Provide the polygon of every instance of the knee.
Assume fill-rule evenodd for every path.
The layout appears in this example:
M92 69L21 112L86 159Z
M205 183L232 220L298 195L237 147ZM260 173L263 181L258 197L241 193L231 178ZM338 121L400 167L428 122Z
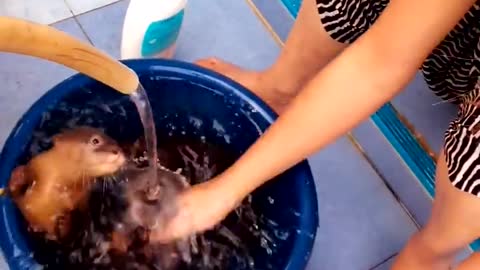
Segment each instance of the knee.
M404 249L400 253L392 266L392 270L402 270L409 269L416 270L439 269L444 270L448 269L453 259L453 257L435 241L427 238L424 232L420 231L412 237Z
M447 262L452 260L455 254L459 249L456 245L452 245L447 241L443 241L439 235L433 235L430 231L426 230L422 230L415 234L411 239L409 245L411 250L410 251L421 260L427 262L435 263L436 262Z

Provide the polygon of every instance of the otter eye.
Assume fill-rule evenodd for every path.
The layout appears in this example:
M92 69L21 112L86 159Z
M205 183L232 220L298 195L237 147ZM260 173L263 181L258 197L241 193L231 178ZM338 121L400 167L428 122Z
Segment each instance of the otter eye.
M99 145L101 142L99 138L97 137L93 137L90 141L91 144L95 146Z

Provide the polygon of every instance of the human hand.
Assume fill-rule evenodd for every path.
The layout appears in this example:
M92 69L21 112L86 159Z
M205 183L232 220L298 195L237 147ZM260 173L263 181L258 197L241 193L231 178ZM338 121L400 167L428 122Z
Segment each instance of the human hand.
M165 243L182 238L211 229L225 218L243 199L241 195L219 179L214 179L194 186L181 193L176 199L177 214L161 228L152 230L150 237L151 241L156 242Z

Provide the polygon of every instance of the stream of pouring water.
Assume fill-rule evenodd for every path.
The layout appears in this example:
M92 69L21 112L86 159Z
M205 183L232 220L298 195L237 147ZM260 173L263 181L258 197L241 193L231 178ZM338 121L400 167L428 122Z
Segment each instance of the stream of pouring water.
M156 176L156 161L158 160L157 147L157 139L156 132L153 115L149 100L145 90L141 84L139 83L137 90L131 94L131 100L135 103L143 125L147 156L149 163L150 168L152 168L152 173L155 173ZM155 179L157 178L153 177Z

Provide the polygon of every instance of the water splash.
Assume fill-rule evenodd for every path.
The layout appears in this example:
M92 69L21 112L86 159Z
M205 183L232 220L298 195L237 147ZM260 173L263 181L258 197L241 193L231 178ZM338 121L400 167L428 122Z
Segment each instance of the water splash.
M175 268L157 268L165 258L162 254L158 254L153 257L145 257L139 250L132 249L123 257L111 253L109 249L109 231L100 230L97 224L103 224L103 228L114 219L103 217L88 223L75 244L65 247L40 247L36 249L48 250L50 255L42 253L50 259L42 258L46 269L56 269L60 266L66 269L78 268L82 265L89 269L110 269L115 265L127 265L132 269L174 269L178 270L197 269L234 269L238 270L267 269L274 269L270 262L266 262L264 266L258 265L257 258L258 249L263 250L264 256L275 258L282 241L286 241L291 233L287 230L281 228L279 224L257 212L254 208L254 199L251 195L220 224L210 231L191 237L185 246L176 253L172 253L173 258L178 258L180 262ZM190 180L190 185L206 181L213 177L229 166L235 158L227 156L219 148L200 141L191 142L165 141L159 148L159 163L167 169L181 173ZM122 193L113 184L101 191L100 199L105 201L105 197L112 193ZM137 158L138 165L147 166L149 162L144 155L144 151L139 151L141 158ZM104 209L108 209L108 204L95 202L93 207ZM161 249L150 247L152 254ZM120 203L118 210L127 208ZM121 211L112 215L121 215Z
M148 97L145 90L140 83L137 89L131 96L131 99L136 106L140 116L144 129L144 133L146 145L146 149L149 160L154 161L158 159L157 148L157 139L155 125L154 121L153 114ZM155 163L150 165L155 166Z

